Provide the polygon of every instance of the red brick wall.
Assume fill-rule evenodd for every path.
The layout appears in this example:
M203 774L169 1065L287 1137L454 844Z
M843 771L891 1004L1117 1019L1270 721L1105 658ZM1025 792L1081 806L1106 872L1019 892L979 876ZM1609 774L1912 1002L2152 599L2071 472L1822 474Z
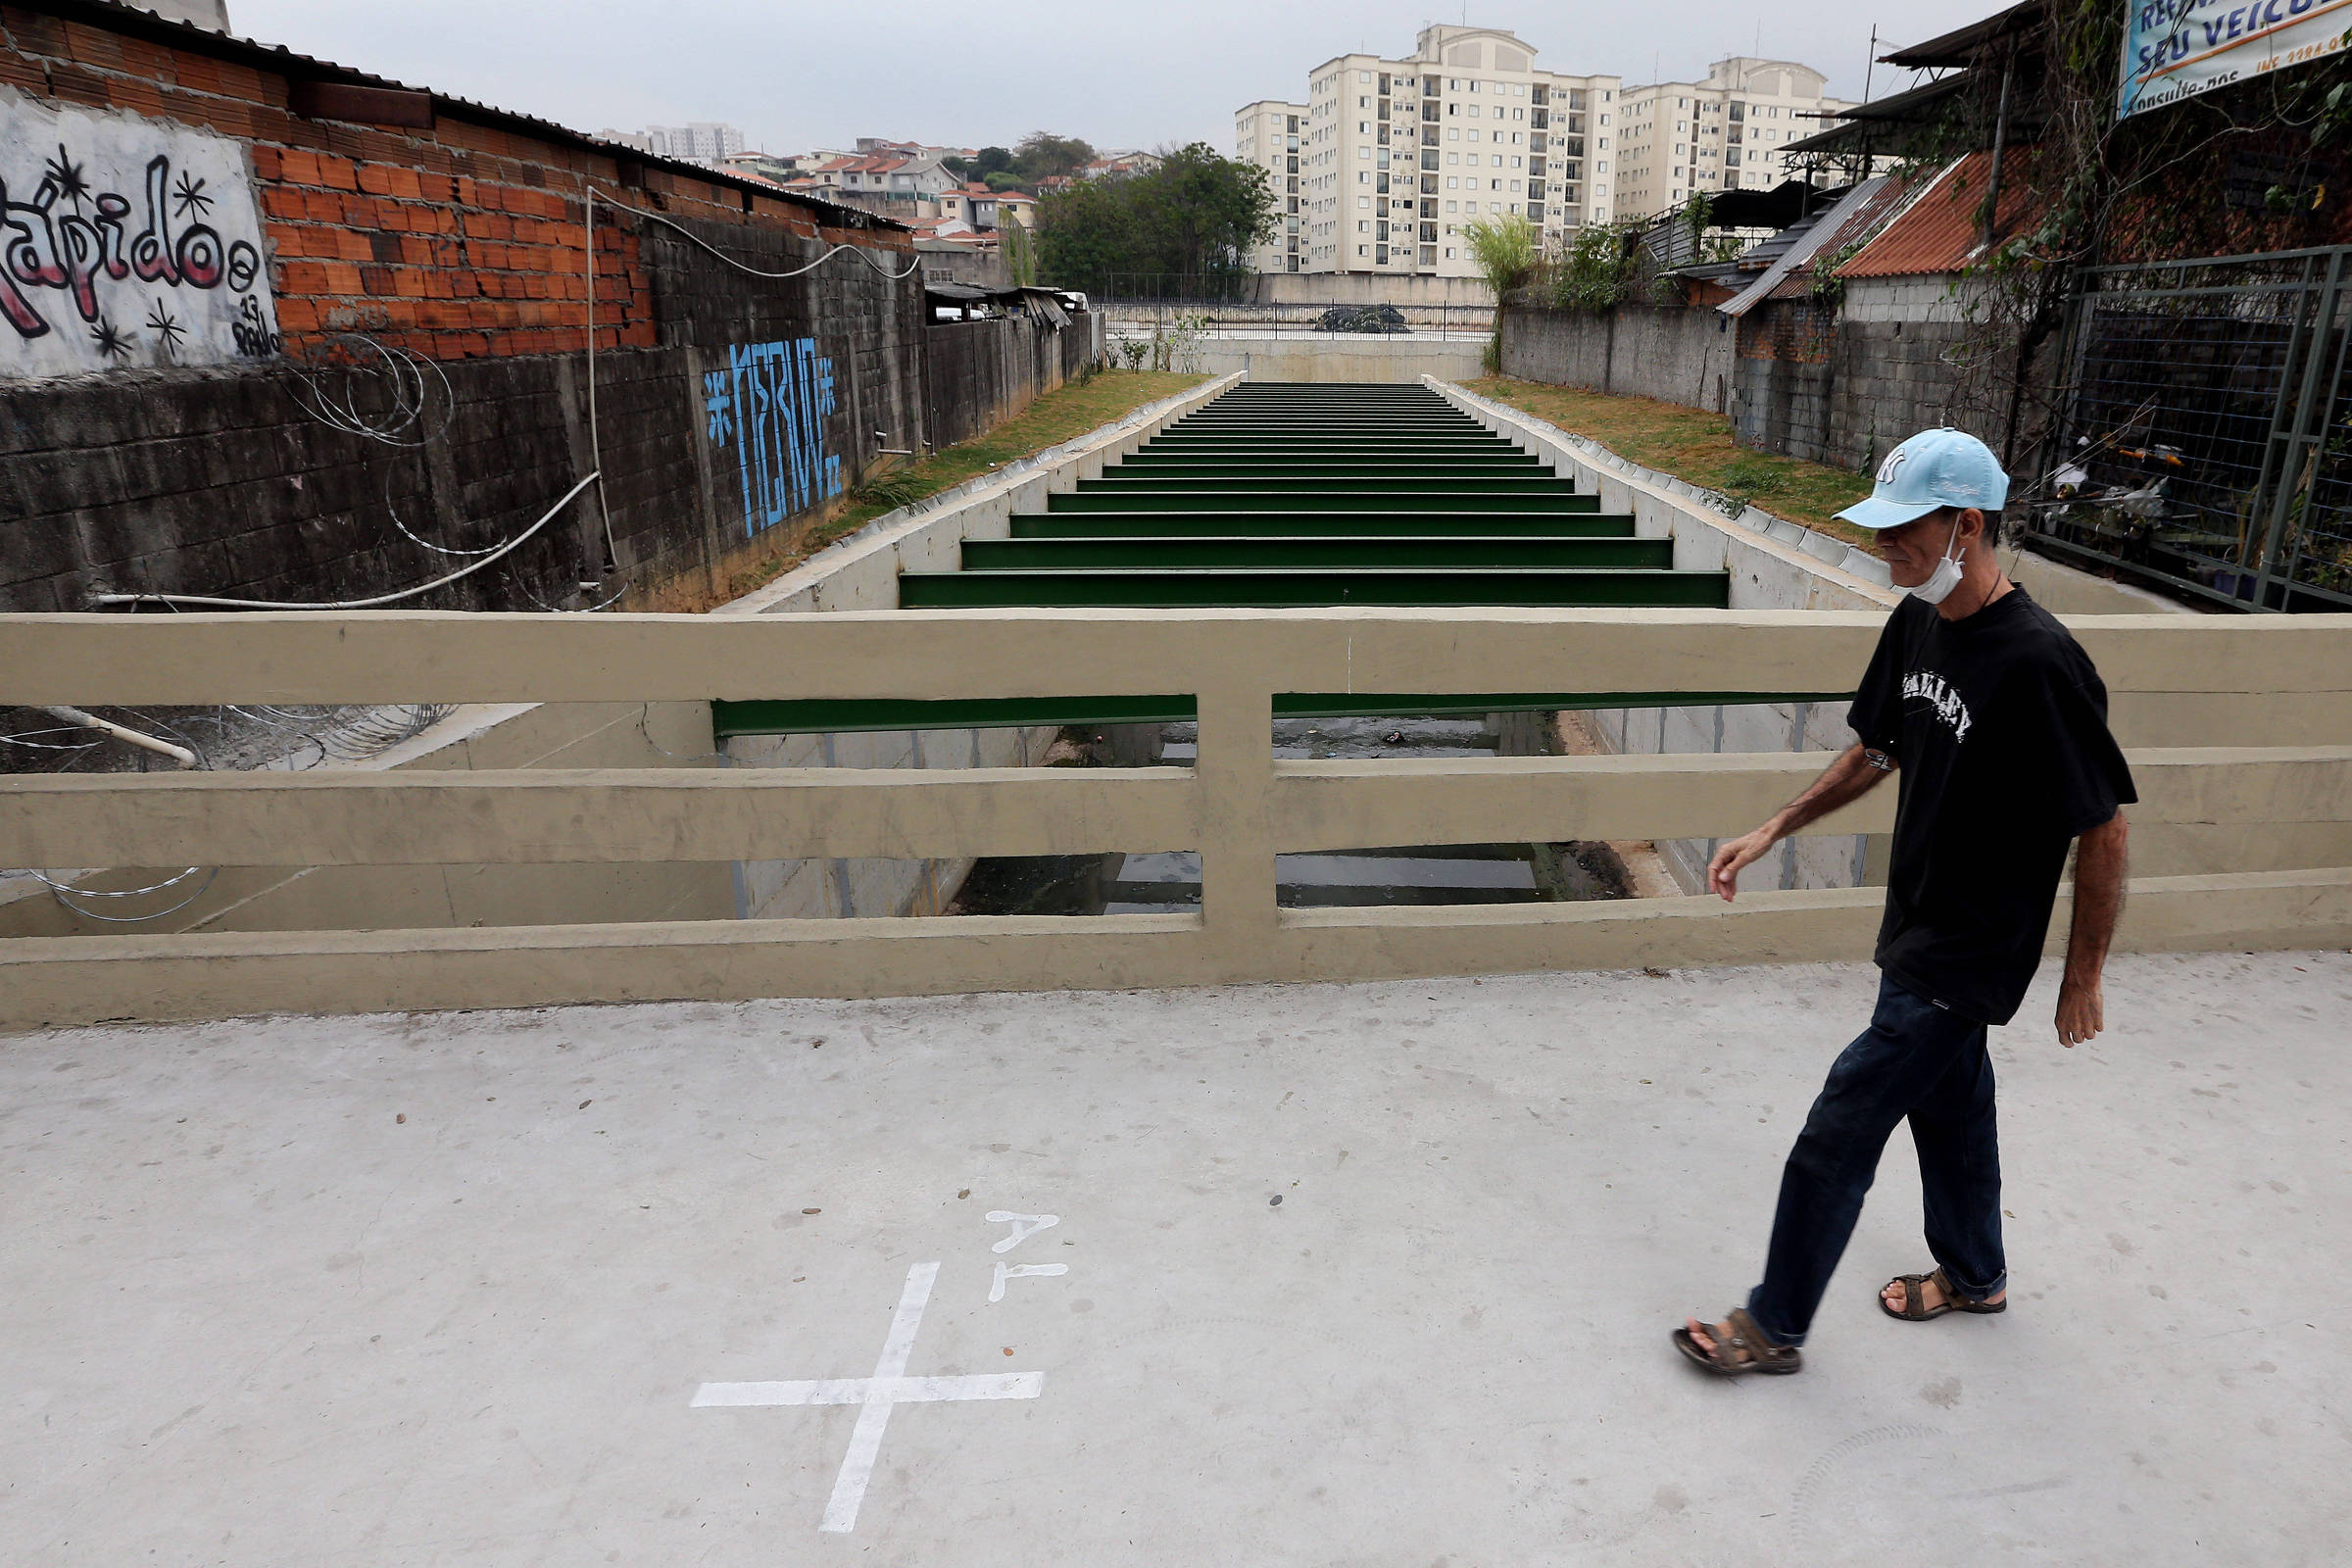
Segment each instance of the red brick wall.
M497 122L498 119L436 99L432 129L385 127L308 118L291 109L295 88L286 74L20 7L0 5L0 82L54 102L136 112L211 128L247 142L267 231L279 327L293 349L322 332L357 330L439 359L577 351L586 344L585 187L591 185L641 209L911 254L910 236L901 231L827 227L815 210L715 181L639 165L641 187L625 189L614 156ZM657 331L635 239L598 212L597 346L654 347Z

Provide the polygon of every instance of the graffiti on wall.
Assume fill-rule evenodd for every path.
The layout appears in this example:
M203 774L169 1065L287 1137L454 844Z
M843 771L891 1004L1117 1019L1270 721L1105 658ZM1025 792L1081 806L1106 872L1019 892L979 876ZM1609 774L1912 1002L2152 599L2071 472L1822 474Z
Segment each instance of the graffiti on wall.
M709 439L723 449L732 448L738 466L747 535L754 535L841 492L840 458L825 451L826 421L837 408L832 360L818 355L813 337L730 347L727 368L705 374L705 407Z
M226 138L133 115L55 108L0 90L0 376L39 377L122 368L215 365L268 357L281 347L262 246L263 231L242 148Z

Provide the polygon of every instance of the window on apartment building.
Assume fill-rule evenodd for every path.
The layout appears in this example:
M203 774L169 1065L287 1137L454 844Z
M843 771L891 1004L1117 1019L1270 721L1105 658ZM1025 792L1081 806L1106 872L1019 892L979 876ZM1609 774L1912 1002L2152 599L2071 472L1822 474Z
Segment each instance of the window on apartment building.
M1478 212L1478 203L1474 200L1469 200L1464 202L1464 212L1466 216L1475 216Z
M1524 121L1525 117L1525 113L1523 109L1514 106L1511 118L1516 121Z
M1504 167L1504 159L1502 155L1498 154L1491 155L1491 166L1494 168L1500 168Z
M1368 245L1360 244L1356 248L1356 255L1360 258L1367 256L1369 253Z
M1449 200L1446 204L1446 211L1450 214L1458 212L1459 208L1459 204L1457 201Z
M1514 155L1510 160L1510 167L1515 168L1520 168L1524 167L1522 158Z
M1359 145L1357 149L1359 161L1369 161L1371 149L1368 145Z

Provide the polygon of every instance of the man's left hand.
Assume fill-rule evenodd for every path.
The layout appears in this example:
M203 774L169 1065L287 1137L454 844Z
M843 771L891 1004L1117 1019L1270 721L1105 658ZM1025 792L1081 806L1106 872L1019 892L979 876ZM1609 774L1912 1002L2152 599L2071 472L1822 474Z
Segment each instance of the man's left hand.
M2095 1038L2103 1029L2103 993L2101 981L2095 978L2085 982L2069 978L2063 982L2056 1008L2055 1023L2060 1042L2068 1049Z

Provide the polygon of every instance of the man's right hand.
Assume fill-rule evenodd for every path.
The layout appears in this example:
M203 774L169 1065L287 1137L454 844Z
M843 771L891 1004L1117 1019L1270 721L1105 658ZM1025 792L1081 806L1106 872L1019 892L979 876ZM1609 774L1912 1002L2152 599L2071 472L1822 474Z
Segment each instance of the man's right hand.
M1761 827L1740 838L1724 841L1717 850L1708 866L1707 887L1728 903L1735 899L1739 872L1759 859L1777 844L1778 836L1768 827Z

